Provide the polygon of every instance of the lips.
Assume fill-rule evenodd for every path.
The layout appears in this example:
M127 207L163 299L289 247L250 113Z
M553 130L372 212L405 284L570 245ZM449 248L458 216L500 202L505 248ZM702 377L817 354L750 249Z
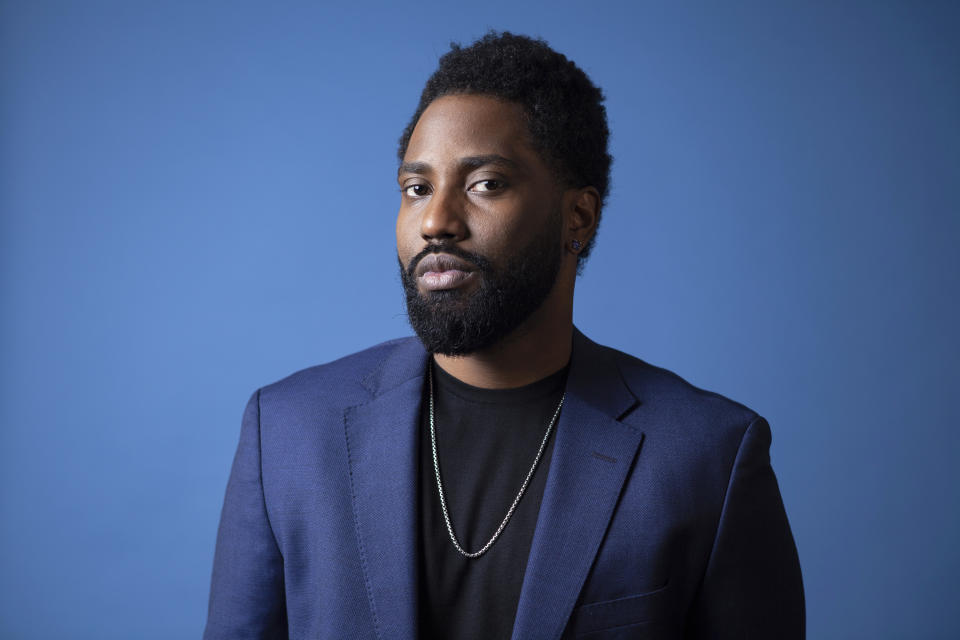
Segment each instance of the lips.
M418 283L424 290L431 291L454 289L473 279L475 274L474 267L467 261L449 254L439 253L431 253L424 257L416 266L415 275Z

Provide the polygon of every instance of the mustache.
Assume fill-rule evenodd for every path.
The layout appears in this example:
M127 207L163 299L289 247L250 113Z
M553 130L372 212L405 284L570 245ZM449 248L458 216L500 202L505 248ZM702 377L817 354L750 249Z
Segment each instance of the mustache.
M439 244L429 244L410 260L409 264L406 269L408 277L413 278L417 266L422 259L428 255L436 253L445 253L459 258L473 265L481 272L488 273L492 270L492 264L488 259L481 255L470 252L451 244L437 243Z

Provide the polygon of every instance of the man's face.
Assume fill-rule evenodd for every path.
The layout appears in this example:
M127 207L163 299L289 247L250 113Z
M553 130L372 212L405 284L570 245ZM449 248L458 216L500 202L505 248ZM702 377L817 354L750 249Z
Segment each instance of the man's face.
M491 346L514 330L541 305L555 284L562 257L561 187L529 141L521 106L482 95L457 95L438 98L424 111L413 132L397 177L402 192L397 224L398 255L410 323L429 351L446 355L463 355Z

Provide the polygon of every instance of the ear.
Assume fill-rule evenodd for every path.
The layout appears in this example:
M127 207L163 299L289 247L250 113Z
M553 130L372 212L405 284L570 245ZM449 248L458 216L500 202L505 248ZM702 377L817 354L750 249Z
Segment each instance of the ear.
M582 247L586 245L595 233L599 219L600 211L600 199L598 191L592 186L575 189L569 189L565 194L566 204L566 212L565 243L567 247ZM574 249L573 253L578 253L580 249Z

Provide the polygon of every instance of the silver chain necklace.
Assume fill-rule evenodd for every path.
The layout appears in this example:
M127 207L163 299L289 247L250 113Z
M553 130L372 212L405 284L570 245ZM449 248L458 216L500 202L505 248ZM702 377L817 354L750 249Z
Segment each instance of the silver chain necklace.
M501 534L514 512L519 502L524 494L541 458L550 434L562 407L565 397L565 392L561 397L560 401L550 421L533 463L525 478L517 495L499 526L488 542L479 550L471 553L462 548L456 537L448 511L441 479L436 442L434 414L434 396L432 370L432 364L428 368L429 390L429 421L433 462L441 507L446 525L451 541L458 552L468 558L476 558L487 552Z

